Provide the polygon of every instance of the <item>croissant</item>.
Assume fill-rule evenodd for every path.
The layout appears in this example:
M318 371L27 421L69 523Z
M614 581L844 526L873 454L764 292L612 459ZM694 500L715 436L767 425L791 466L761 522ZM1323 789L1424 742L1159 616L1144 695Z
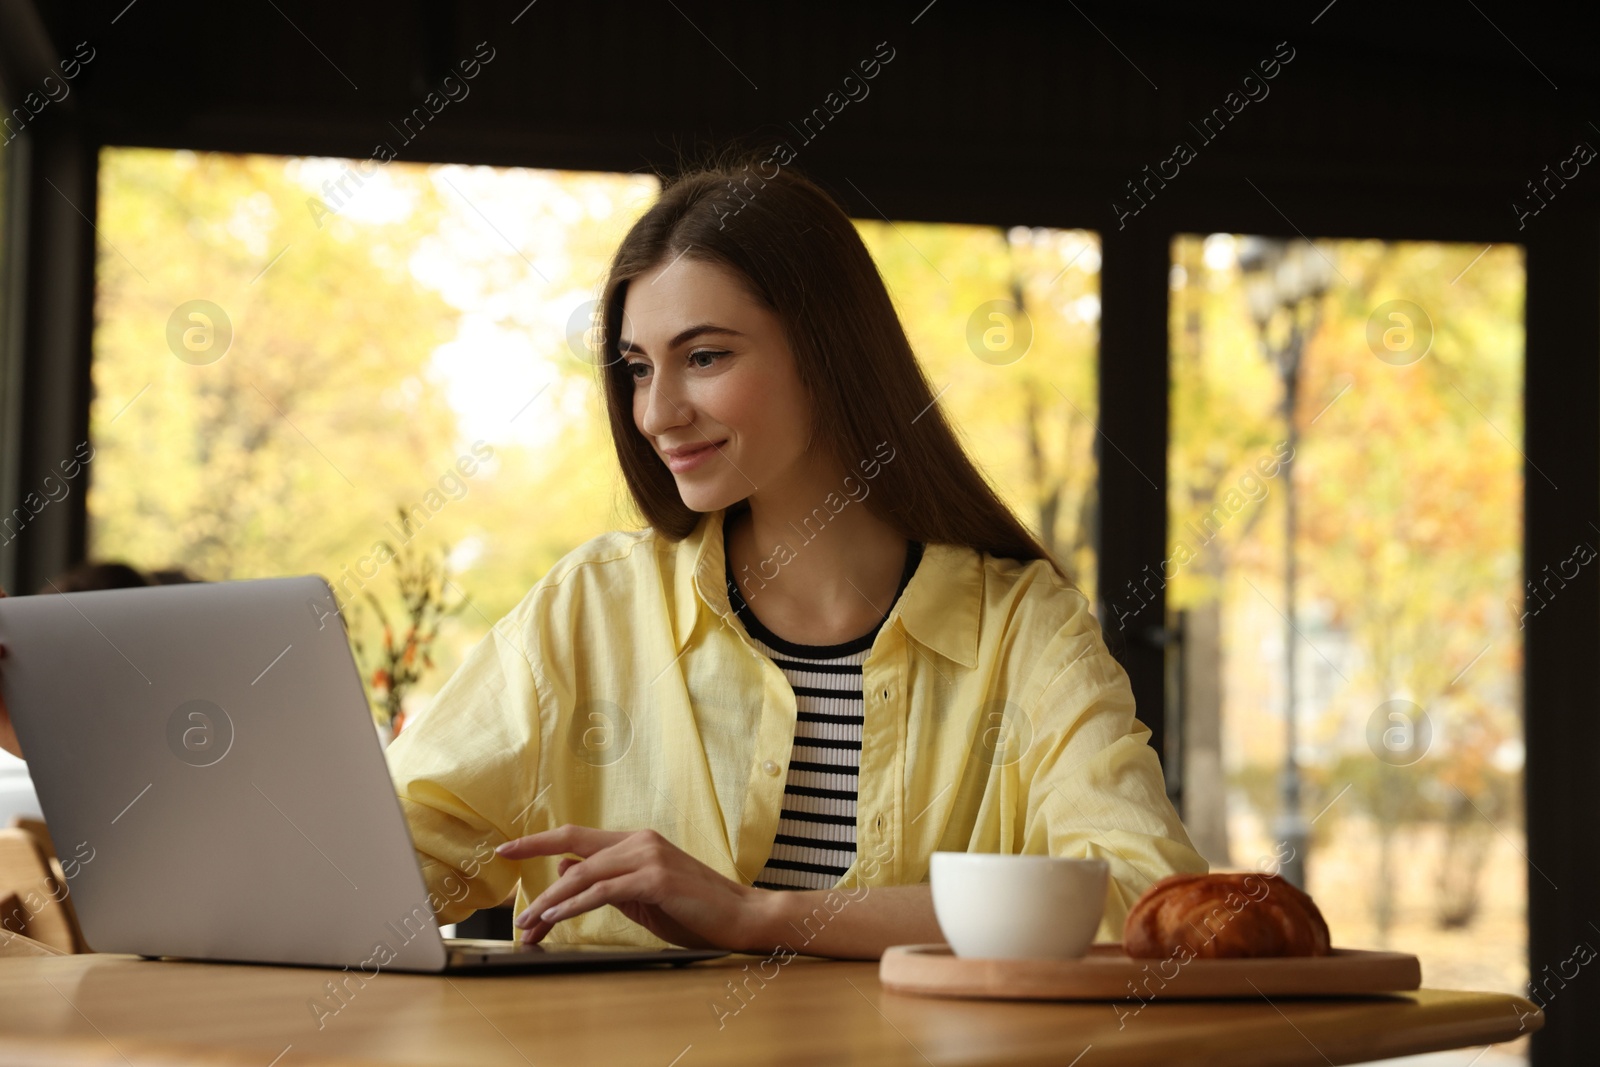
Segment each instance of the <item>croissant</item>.
M1329 955L1331 937L1321 912L1308 895L1278 875L1251 872L1171 875L1151 885L1131 907L1124 925L1124 953L1133 958L1221 958Z

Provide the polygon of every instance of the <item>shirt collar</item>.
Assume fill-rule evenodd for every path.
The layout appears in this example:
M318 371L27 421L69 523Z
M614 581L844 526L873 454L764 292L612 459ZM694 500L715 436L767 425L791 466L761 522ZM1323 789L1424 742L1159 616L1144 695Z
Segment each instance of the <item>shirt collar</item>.
M921 563L885 621L885 627L897 623L914 641L968 669L976 666L983 579L982 555L968 546L943 543L926 544ZM681 654L692 637L702 610L730 622L733 611L727 592L723 520L726 508L704 514L695 529L674 547L675 653Z

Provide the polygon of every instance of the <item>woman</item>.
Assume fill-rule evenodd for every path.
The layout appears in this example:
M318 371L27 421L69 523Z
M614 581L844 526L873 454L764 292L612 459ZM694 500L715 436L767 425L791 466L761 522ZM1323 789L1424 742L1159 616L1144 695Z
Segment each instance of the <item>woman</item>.
M633 942L874 958L889 944L940 940L927 879L930 853L943 849L1106 858L1112 877L1100 938L1117 940L1128 906L1151 881L1174 871L1205 871L1170 804L1125 674L1107 652L1085 598L986 484L958 444L917 364L881 278L848 218L820 188L786 170L716 167L675 180L621 242L604 288L601 372L615 449L645 529L597 536L562 559L470 654L430 707L387 751L440 922L454 922L516 889L524 940Z
M1124 673L1107 652L1085 598L984 482L960 447L922 376L880 276L849 220L825 192L788 170L768 175L734 166L695 172L672 183L620 244L604 291L602 376L616 453L646 529L604 534L568 553L474 649L431 706L388 747L389 764L439 921L449 924L516 891L523 939L684 945L873 959L891 944L941 940L926 882L930 855L939 849L1106 858L1112 878L1099 938L1117 940L1128 906L1149 883L1169 873L1206 870L1173 811ZM19 752L0 705L0 747Z

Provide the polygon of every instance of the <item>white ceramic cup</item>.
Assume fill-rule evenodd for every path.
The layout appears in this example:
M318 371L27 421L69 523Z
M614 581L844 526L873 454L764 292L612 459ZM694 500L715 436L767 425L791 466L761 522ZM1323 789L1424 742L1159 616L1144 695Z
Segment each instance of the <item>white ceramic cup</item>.
M1106 860L978 853L936 852L931 857L930 875L935 914L946 939L956 956L1001 959L1040 958L1080 958L1087 952L1103 917L1109 876Z

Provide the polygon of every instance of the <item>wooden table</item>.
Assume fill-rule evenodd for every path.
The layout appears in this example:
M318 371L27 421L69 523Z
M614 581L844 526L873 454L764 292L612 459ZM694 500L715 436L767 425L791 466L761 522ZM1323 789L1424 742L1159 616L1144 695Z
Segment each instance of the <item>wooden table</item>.
M739 955L678 970L451 978L383 973L360 984L351 976L341 1002L328 989L343 972L142 960L122 955L0 959L0 1067L135 1067L202 1064L257 1067L374 1064L470 1064L474 1067L640 1064L646 1067L751 1067L758 1064L1047 1064L1083 1067L1130 1064L1323 1065L1503 1041L1543 1022L1529 1002L1509 995L1425 990L1401 996L1358 1000L1153 1003L1123 1020L1107 1003L1035 1003L929 999L886 992L878 985L876 963L792 959L784 963Z

